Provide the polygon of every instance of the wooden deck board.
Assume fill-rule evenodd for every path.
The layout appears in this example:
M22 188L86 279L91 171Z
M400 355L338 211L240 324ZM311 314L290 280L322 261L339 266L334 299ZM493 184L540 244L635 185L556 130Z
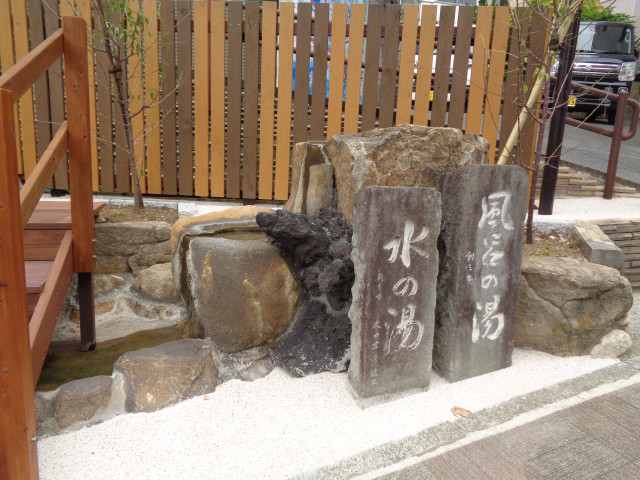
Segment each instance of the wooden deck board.
M39 202L30 219L25 229L27 230L40 229L63 229L67 230L71 229L71 217L70 202L44 201ZM94 217L104 206L104 202L93 202L93 211Z
M26 277L27 293L41 293L54 261L25 261L25 273Z

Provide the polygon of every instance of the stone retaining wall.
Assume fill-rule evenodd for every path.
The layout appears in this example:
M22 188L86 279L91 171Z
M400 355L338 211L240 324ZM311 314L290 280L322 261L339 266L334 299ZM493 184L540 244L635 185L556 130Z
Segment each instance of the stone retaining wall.
M598 224L603 232L623 251L624 257L624 261L622 273L629 281L634 291L640 291L640 219L612 219L614 220L599 221Z

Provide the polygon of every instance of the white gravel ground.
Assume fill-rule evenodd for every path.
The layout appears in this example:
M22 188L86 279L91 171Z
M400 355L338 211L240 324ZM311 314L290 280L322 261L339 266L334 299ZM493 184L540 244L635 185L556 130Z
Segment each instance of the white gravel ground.
M277 369L265 378L252 382L233 381L220 385L214 393L189 400L157 412L123 415L96 426L38 441L41 480L132 479L280 479L328 465L378 445L414 434L433 425L456 419L449 410L456 405L474 412L494 406L509 399L614 364L617 360L582 357L562 358L539 352L515 349L513 359L513 367L452 384L434 375L430 391L362 410L347 391L346 374L324 373L296 379Z

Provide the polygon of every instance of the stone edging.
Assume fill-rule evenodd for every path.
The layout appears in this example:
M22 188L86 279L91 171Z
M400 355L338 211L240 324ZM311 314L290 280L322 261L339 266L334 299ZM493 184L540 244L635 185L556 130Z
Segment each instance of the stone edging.
M578 240L582 251L588 261L592 263L608 266L620 271L624 262L622 250L603 232L597 224L585 221L577 221L574 228Z
M638 357L527 394L514 398L494 407L480 411L466 418L460 418L452 422L444 422L398 441L387 443L350 457L333 465L292 477L288 480L329 480L346 479L392 465L413 456L419 456L440 446L457 441L472 433L504 423L517 416L568 398L601 385L629 378L640 372L640 357Z

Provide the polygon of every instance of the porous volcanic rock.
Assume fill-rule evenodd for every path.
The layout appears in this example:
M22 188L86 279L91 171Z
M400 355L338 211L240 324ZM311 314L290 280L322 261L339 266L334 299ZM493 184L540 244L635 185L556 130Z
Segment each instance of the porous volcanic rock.
M191 397L209 393L215 390L218 373L213 361L209 343L199 339L186 339L166 343L152 348L145 348L122 355L114 365L114 373L123 375L126 398L125 407L126 412L151 412Z
M275 342L275 361L293 375L300 376L326 370L341 371L347 368L351 329L348 313L354 276L350 255L352 230L340 212L334 209L322 208L312 217L282 209L273 215L259 214L256 219L258 224L273 241L291 268L303 291L302 300L290 328Z
M524 256L522 264L515 334L515 345L519 347L530 348L562 356L581 355L600 338L615 327L625 316L633 304L633 298L629 282L615 269L601 265L566 258L534 256Z
M489 144L487 140L472 134L464 134L459 130L451 128L429 127L414 125L401 125L396 127L376 129L361 133L346 135L336 135L329 140L324 148L326 155L333 166L338 208L349 222L353 208L353 200L355 192L367 186L408 186L431 187L441 191L442 176L447 172L466 165L487 163Z

